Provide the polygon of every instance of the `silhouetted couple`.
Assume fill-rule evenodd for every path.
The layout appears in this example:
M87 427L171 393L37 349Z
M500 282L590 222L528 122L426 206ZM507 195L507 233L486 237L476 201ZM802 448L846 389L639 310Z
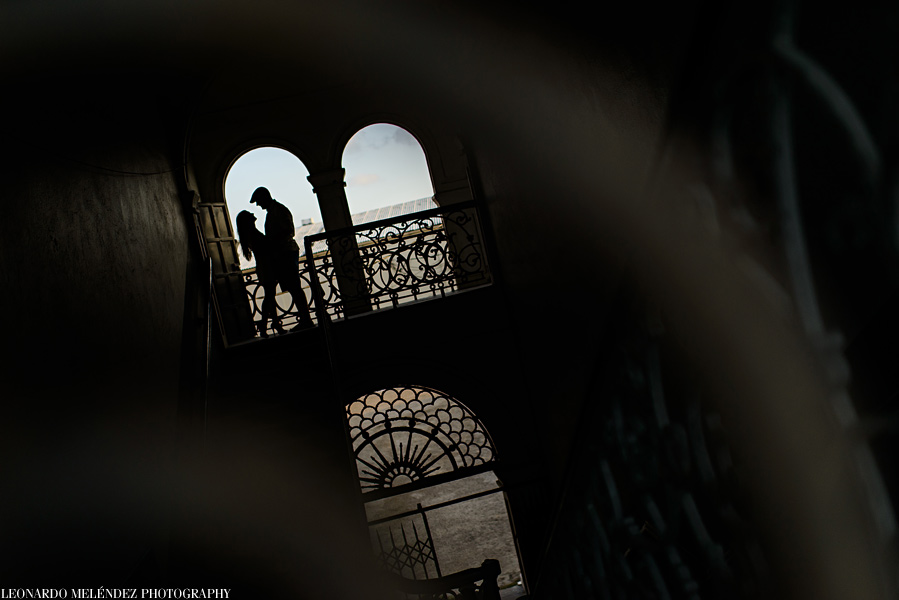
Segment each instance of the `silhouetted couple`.
M281 333L285 332L277 315L276 287L279 283L282 290L290 293L298 313L299 323L294 329L301 329L313 326L299 274L299 248L294 238L295 230L292 215L287 207L273 199L266 188L260 187L253 192L250 203L255 203L267 212L264 234L255 227L256 216L247 211L241 211L236 218L237 230L243 255L249 261L255 254L257 276L263 288L262 319L259 325L260 336L267 337L267 326L270 319L274 329Z

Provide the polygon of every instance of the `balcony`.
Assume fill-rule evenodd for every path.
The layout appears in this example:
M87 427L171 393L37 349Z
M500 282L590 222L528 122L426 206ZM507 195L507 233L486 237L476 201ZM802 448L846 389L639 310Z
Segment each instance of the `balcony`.
M477 209L473 201L399 216L305 237L300 264L300 273L307 306L313 309L313 320L317 323L342 320L380 311L397 308L401 305L435 299L492 284L483 241L484 237ZM257 279L255 268L241 270L258 336L264 290ZM277 314L285 331L297 325L298 313L290 294L278 292ZM267 334L276 334L269 322Z

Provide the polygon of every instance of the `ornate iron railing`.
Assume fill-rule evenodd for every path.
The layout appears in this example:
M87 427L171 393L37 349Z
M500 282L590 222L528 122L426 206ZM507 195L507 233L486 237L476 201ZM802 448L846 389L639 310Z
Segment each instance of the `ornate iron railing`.
M425 580L442 576L437 555L426 512L419 502L415 512L400 519L389 519L371 525L370 531L373 541L377 542L377 558L380 564L390 572L412 580Z
M252 319L258 335L263 332L261 328L262 318L262 304L265 297L265 291L258 278L255 267L241 270L249 299ZM290 294L283 291L279 286L276 293L276 317L280 322L282 328L288 330L297 325L299 321L300 310L296 305L296 299L292 298ZM316 318L312 303L312 292L308 273L304 266L304 261L300 261L300 273L307 309L316 322ZM274 334L276 331L272 322L268 322L264 330L264 334Z
M323 263L316 265L319 284L318 290L328 313L328 317L332 319L340 318L343 314L339 291L332 283L335 279L332 265ZM262 303L265 297L265 292L258 279L255 266L241 271L249 298L251 313L258 335L262 318ZM288 330L299 322L299 313L294 300L289 294L281 290L279 285L277 292L276 316L280 321L283 328ZM318 325L318 314L314 307L314 296L310 276L310 270L307 266L305 257L300 257L299 273L305 297L306 304L314 322ZM268 323L264 331L268 334L276 333L272 323Z
M479 567L467 569L444 576L441 572L434 542L427 516L429 510L454 504L499 491L492 490L453 500L429 507L423 507L419 502L415 510L370 522L370 532L379 563L392 575L389 579L406 600L496 600L500 598L497 579L501 574L500 562L494 559L485 559Z
M483 239L474 203L466 203L421 212L311 236L305 238L305 256L301 257L299 267L306 302L316 324L323 317L335 321L348 315L345 298L355 304L357 312L397 307L401 304L445 296L459 290L489 284L491 279L483 246ZM266 293L257 279L255 268L241 270L249 299L252 318L259 334L262 318L262 303ZM294 299L278 287L276 315L282 327L288 330L299 322L299 313ZM265 334L276 333L272 323L267 323ZM317 285L312 287L313 271Z
M445 296L455 291L491 283L477 211L473 203L463 203L305 237L306 257L312 257L306 268L317 272L320 288L314 289L317 309L330 318L340 318L349 314L396 307L404 303ZM324 250L313 252L323 246Z

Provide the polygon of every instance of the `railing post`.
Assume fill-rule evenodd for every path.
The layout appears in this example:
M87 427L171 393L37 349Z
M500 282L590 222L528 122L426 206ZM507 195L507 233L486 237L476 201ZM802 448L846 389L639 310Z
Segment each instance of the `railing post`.
M338 287L343 301L344 312L348 316L370 312L372 308L367 289L366 273L359 248L354 233L348 233L327 238L328 250L331 255Z
M324 328L329 318L325 304L323 292L312 252L312 242L309 236L304 238L305 256L305 266L310 282L310 286L312 294L312 301L319 327Z

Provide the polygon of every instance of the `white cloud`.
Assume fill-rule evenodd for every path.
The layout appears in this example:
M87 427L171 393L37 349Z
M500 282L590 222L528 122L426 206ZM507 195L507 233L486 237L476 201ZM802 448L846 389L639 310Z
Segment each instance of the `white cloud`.
M344 155L357 153L364 150L381 150L393 145L412 146L417 146L418 142L411 134L404 129L390 124L379 123L365 127L357 132L349 141L344 150Z
M361 186L370 185L378 182L382 179L378 174L370 173L353 176L349 179L347 183L348 186Z

